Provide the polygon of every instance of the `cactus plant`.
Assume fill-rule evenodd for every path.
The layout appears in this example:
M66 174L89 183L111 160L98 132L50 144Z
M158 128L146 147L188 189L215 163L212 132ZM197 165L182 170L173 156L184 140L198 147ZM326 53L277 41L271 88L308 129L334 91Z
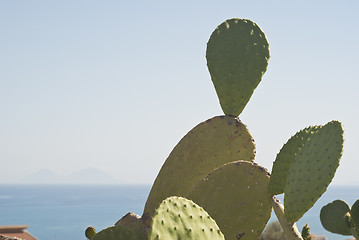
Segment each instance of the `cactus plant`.
M199 206L192 201L181 197L177 197L173 196L163 200L159 207L156 210L149 235L149 240L166 240L187 239L189 240L196 239L224 240L224 236L215 222L202 207Z
M120 236L127 234L129 239L203 239L224 239L222 234L211 217L208 221L194 220L188 216L195 216L194 211L200 209L194 202L201 205L217 222L227 239L258 239L270 216L273 207L287 240L303 239L295 223L315 202L327 188L332 179L339 164L343 145L343 130L340 122L332 121L323 126L308 127L295 134L283 147L276 158L271 176L265 169L254 162L255 152L254 141L246 126L237 118L249 100L267 68L269 57L269 45L263 31L252 21L245 19L229 19L218 26L212 34L208 42L206 54L207 64L220 104L225 115L214 117L199 124L184 136L169 155L156 178L149 195L142 216L129 213L117 222L114 226L99 232L92 239L111 239L114 234ZM346 215L346 219L355 226L359 218ZM284 193L284 207L274 195ZM184 207L190 201L181 197L189 198L195 201L189 203L196 208ZM351 210L359 213L359 203ZM213 232L207 230L212 228Z
M336 200L328 204L321 209L320 215L320 219L322 224L325 229L333 233L344 235L353 235L357 239L359 239L359 199L350 207L345 201L341 200Z

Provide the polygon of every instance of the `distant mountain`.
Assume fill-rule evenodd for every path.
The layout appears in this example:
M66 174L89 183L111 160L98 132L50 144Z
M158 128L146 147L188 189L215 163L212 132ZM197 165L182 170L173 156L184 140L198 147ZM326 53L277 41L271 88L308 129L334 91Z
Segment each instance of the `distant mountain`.
M59 184L63 182L64 180L64 179L51 171L47 169L43 169L34 173L23 178L22 182L32 184Z
M23 183L30 184L115 184L119 182L114 178L103 171L95 168L87 168L89 169L84 169L73 173L67 176L63 177L57 175L51 171L46 169L43 169L25 177L22 180Z

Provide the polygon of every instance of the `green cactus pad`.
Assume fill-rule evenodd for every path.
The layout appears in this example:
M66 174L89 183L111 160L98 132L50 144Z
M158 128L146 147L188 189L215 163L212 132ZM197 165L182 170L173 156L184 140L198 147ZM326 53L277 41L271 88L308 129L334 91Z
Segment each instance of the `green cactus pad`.
M229 19L218 26L212 34L207 44L207 49L206 53L207 65L223 111L227 115L238 116L242 111L252 95L254 90L257 86L266 70L270 56L269 51L269 45L264 33L254 22L244 19Z
M322 224L325 229L333 233L335 233L343 235L352 235L351 230L351 229L347 224L344 218L346 214L350 212L350 208L348 204L345 202L341 200L336 200L331 203L328 204L321 209L320 215L320 219Z
M224 240L224 236L219 229L216 223L208 214L205 210L196 204L194 202L181 197L169 197L162 202L157 210L153 219L152 226L149 235L149 240L175 240L179 239L194 240L201 239Z
M280 194L284 193L284 190L287 179L288 172L293 161L295 157L299 151L310 138L318 129L318 126L312 126L314 127L309 127L302 130L298 132L288 140L286 144L285 144L277 155L276 159L273 165L269 186L269 192L274 195Z
M153 216L156 207L160 204L162 200L170 196L181 196L186 197L193 186L214 169L226 163L240 159L250 161L254 160L255 152L255 146L254 141L246 126L237 118L230 116L217 116L199 124L184 137L181 140L173 150L162 167L153 185L145 206L143 217L144 219L146 215Z
M98 232L93 238L92 236L91 240L144 240L142 239L137 237L137 236L132 230L127 228L123 226L112 226Z
M310 233L310 228L308 224L307 222L305 226L303 226L302 230L302 234L303 240L314 240L314 236Z
M145 225L140 216L131 212L129 212L118 221L115 224L115 226L123 226L135 232L137 236L141 239L146 239L148 234L149 228Z
M357 227L359 232L359 198L353 205L351 209L351 216L353 224Z
M284 197L285 215L289 222L295 222L304 215L304 213L310 209L321 195L325 192L328 186L332 180L339 163L342 154L343 144L343 130L340 122L336 121L331 121L324 126L318 128L318 131L314 134L300 150L296 156L289 170L284 193Z
M216 221L227 240L238 239L244 240L253 239L258 239L271 215L272 209L272 197L268 192L269 174L266 169L254 163L243 161L236 161L224 165L212 172L200 181L188 197L203 207Z
M90 240L96 233L96 231L94 227L91 226L89 227L85 230L85 234L86 238Z

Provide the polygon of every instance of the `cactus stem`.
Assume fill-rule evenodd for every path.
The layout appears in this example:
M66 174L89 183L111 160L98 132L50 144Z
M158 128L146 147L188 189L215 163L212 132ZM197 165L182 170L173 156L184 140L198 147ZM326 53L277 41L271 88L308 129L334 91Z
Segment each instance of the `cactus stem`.
M273 196L272 201L273 199L272 204L274 211L283 230L287 240L303 240L303 239L295 223L292 223L288 222L284 214L284 209L283 205L280 201L280 200Z

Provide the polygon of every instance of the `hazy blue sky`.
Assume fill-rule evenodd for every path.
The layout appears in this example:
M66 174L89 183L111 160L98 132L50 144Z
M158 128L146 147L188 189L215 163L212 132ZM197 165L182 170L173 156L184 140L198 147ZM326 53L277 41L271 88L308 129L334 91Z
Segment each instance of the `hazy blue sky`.
M263 29L270 43L271 57L267 72L240 117L250 130L257 143L257 162L270 169L278 151L291 135L306 126L325 123L334 119L342 121L345 129L345 141L343 158L333 184L359 184L358 172L359 166L358 152L359 144L359 96L358 92L359 46L358 15L359 1L202 1L94 1L90 0L66 1L36 1L0 1L0 183L13 182L29 174L45 168L62 176L89 167L101 168L123 183L152 183L160 168L172 149L187 132L200 122L222 113L206 66L205 55L206 44L212 31L224 20L235 17L252 19Z

